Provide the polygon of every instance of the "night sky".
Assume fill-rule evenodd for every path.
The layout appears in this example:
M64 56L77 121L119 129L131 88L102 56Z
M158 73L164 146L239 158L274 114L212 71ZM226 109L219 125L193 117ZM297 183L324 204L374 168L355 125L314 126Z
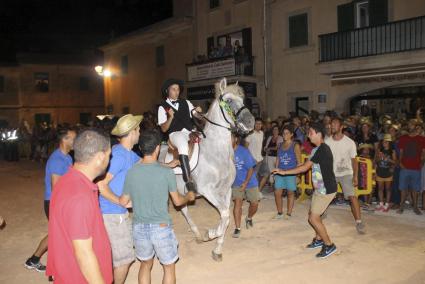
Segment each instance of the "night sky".
M72 53L87 49L92 49L109 41L112 37L116 37L138 29L145 26L172 16L172 0L0 0L0 61L13 61L16 52L58 53Z

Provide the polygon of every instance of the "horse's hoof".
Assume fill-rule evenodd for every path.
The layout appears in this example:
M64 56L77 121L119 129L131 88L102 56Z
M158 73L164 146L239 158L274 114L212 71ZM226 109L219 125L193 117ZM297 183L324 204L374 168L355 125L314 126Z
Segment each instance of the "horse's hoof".
M204 241L201 235L195 237L196 243L200 244L204 242Z
M207 242L211 240L209 236L209 232L207 229L206 232L205 232L202 240L203 242Z
M212 252L212 256L213 260L218 261L216 262L221 262L223 258L222 255L223 254L218 254L213 251Z

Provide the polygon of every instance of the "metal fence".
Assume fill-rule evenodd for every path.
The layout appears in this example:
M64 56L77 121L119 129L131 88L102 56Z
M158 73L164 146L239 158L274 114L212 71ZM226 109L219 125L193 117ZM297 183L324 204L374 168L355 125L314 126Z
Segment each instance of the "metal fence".
M319 62L327 62L337 60L392 53L421 49L425 48L425 16L393 22L382 25L321 35L319 37L320 46L319 55Z

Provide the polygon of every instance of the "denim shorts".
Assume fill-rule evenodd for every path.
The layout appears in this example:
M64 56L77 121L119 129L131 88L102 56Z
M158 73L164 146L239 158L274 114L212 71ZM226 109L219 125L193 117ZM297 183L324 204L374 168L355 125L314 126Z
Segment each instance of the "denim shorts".
M285 189L289 191L295 192L297 190L296 177L295 175L283 176L279 175L275 175L275 182L274 186L275 190Z
M178 243L171 224L151 224L133 223L133 234L136 256L139 260L144 261L150 260L156 255L162 265L169 265L175 263L178 259Z
M421 170L400 169L399 182L399 189L400 191L410 189L408 190L413 190L417 192L421 192Z

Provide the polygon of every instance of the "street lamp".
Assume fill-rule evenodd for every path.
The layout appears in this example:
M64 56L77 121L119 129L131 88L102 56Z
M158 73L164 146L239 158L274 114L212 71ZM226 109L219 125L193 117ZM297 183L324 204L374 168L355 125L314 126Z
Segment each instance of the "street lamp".
M110 77L112 76L112 72L108 69L104 69L104 67L99 65L94 68L95 70L98 74L99 75L105 77Z

